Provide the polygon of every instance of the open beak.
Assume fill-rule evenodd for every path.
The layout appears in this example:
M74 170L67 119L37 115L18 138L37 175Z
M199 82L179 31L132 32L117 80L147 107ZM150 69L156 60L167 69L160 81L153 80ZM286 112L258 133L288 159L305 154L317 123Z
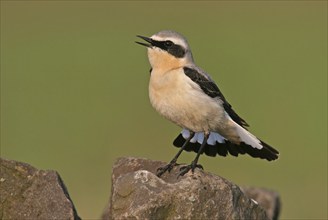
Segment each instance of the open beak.
M134 42L143 46L150 47L154 46L152 45L153 41L151 38L146 37L138 35L136 36L144 40L149 43L149 44L142 42L135 41L137 42Z

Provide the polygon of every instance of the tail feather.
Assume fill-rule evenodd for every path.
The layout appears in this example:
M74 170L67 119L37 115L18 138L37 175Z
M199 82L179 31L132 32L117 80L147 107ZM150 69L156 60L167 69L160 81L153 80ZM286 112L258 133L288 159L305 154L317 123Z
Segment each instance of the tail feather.
M254 148L259 149L259 150L263 148L263 144L262 146L261 141L248 131L244 128L235 122L231 119L230 120L235 126L237 132L242 142L243 142L248 145L252 146Z
M202 153L204 153L208 156L214 157L218 155L226 157L229 154L236 157L240 154L246 154L246 153L255 158L259 158L264 159L271 161L277 159L279 152L275 149L264 142L258 139L253 135L246 130L244 131L240 130L241 137L242 141L240 144L235 144L229 141L224 138L219 134L215 132L211 132L208 140L206 144ZM203 134L199 132L195 134L195 135L191 142L186 146L185 150L191 152L189 151L193 151L197 153L204 138ZM179 147L183 145L190 134L188 130L184 129L173 142L174 146ZM245 136L250 134L252 136Z

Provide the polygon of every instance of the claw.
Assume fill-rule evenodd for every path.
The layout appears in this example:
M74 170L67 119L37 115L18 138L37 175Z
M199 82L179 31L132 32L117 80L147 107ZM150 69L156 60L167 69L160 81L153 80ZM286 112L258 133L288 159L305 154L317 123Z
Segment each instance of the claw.
M189 169L192 169L191 165L186 165L188 166L184 166L180 168L180 171L178 175L178 179L180 176L183 176L191 170Z
M170 172L176 164L177 163L170 163L162 167L159 167L157 170L156 176L157 175L159 177L165 173L166 171Z
M203 166L200 164L196 164L194 168L195 170L196 167L202 170L204 170Z
M180 174L179 172L178 177L183 176L191 170L192 170L192 173L194 173L195 168L198 168L203 170L203 166L199 164L197 164L191 163L191 164L186 166L182 166L180 169Z

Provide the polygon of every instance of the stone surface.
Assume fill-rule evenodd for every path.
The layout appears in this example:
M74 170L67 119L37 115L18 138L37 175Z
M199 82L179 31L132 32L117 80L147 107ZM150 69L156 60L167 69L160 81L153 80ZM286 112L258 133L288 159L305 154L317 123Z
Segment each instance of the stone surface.
M270 213L268 213L255 201L251 199L236 185L221 177L196 169L194 174L188 173L182 177L177 178L180 166L175 166L170 173L166 173L159 179L155 174L158 167L165 165L163 162L134 158L119 158L114 165L112 175L112 190L109 204L102 216L103 220L112 219L207 219L269 219Z
M244 192L246 196L255 200L259 205L265 209L269 218L273 220L278 220L279 214L281 208L281 204L279 195L277 192L270 190L262 188L250 187L242 187L242 191Z
M0 158L0 219L43 219L58 219L62 220L69 219L76 220L80 219L71 200L64 184L57 172L51 171L39 170L25 163Z

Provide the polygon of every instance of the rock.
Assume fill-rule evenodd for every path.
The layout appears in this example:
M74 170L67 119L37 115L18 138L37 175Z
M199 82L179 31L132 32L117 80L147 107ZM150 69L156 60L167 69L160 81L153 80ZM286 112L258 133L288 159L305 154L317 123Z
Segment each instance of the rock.
M67 219L78 220L80 219L70 198L66 188L62 180L56 171L51 171L39 170L25 163L0 158L0 219L60 219L62 220Z
M277 192L270 190L262 188L248 187L242 187L242 191L246 194L245 195L254 200L262 207L266 210L268 217L273 220L278 220L279 214L281 208L281 204L279 195Z
M180 166L174 167L170 173L166 173L159 179L155 174L158 167L165 165L163 162L132 158L119 158L114 165L112 175L112 187L110 201L102 216L102 220L113 219L207 219L269 219L270 214L265 211L264 207L259 206L257 202L251 199L236 185L223 178L196 168L194 175L190 172L181 177L177 178Z

